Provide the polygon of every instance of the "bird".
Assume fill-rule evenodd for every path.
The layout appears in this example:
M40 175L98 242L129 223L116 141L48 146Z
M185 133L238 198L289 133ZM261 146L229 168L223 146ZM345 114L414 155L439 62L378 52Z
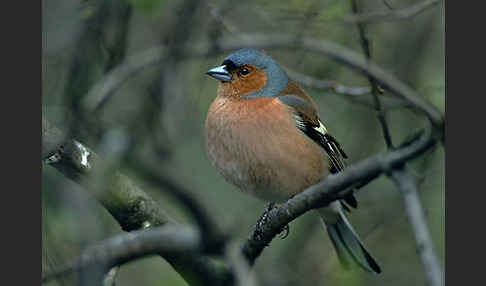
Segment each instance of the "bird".
M244 192L271 203L283 202L302 191L326 178L330 174L341 172L345 167L345 161L348 157L338 142L331 134L319 117L316 103L295 81L291 80L275 60L264 52L253 48L243 48L232 53L225 58L220 66L209 69L206 74L219 81L217 93L208 110L205 123L205 144L207 156L216 170L228 181ZM350 211L349 206L356 208L358 202L351 191L344 199L332 202L327 206L317 210L333 244L340 262L346 270L356 265L369 272L377 275L382 269L368 251L346 217L344 210Z

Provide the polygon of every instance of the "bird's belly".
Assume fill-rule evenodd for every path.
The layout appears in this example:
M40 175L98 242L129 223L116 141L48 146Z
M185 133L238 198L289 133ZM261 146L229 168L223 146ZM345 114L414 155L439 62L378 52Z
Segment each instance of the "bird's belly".
M320 181L327 172L327 162L320 147L298 130L291 116L259 116L259 121L249 119L245 116L239 119L233 115L225 120L220 113L218 117L208 116L206 122L206 147L208 156L215 168L222 174L225 179L243 191L254 195L264 200L277 202L285 200L308 187Z

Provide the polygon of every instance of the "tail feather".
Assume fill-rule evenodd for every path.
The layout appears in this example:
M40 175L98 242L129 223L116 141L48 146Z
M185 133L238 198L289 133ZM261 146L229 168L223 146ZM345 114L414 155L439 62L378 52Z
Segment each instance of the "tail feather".
M340 237L340 235L338 231L335 227L331 227L327 225L326 226L327 230L329 234L331 240L336 250L336 252L341 263L344 267L345 269L349 269L353 261L353 259L350 253L346 248L343 242Z
M368 271L376 274L381 273L381 269L377 263L369 253L352 227L341 210L336 215L338 217L331 221L323 216L325 213L328 218L330 212L321 212L321 216L324 222L329 235L334 246L341 264L347 269L352 265L358 265L362 268Z

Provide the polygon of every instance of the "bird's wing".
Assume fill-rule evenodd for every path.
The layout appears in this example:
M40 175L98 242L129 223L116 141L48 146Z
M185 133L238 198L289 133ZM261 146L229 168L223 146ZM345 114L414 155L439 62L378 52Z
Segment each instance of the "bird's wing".
M331 163L330 172L335 173L342 171L345 167L344 159L348 158L348 157L336 139L330 134L325 126L318 116L315 104L309 96L302 92L294 94L285 94L277 97L281 102L291 107L293 111L294 118L296 122L296 126L305 134L324 149L329 157ZM350 194L343 199L346 203L355 208L357 207L357 201L351 192Z

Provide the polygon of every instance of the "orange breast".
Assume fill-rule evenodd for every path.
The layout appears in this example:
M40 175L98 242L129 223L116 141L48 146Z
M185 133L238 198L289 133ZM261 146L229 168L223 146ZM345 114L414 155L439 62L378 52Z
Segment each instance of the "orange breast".
M206 120L206 145L208 156L217 170L230 182L234 184L244 191L249 192L263 199L271 201L279 201L284 200L322 179L327 173L328 163L323 154L323 150L297 128L290 109L276 98L266 98L246 99L218 96L210 107Z

